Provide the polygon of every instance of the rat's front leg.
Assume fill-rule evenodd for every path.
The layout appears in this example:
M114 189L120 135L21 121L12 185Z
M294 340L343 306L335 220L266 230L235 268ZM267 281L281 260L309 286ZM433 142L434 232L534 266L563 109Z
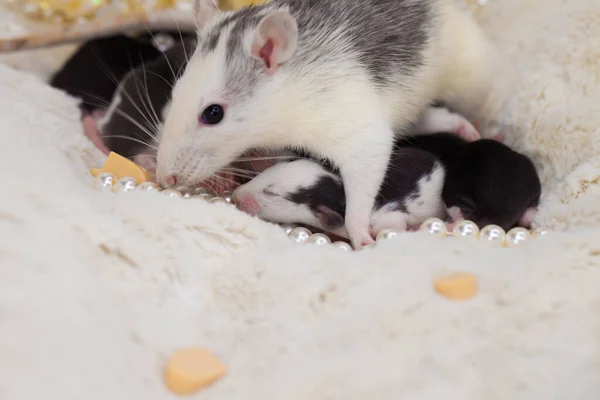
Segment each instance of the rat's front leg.
M372 136L361 135L364 141L358 145L353 153L342 162L338 164L343 181L346 198L345 226L350 240L355 250L375 242L371 234L370 223L371 216L376 197L384 178L391 154L393 139L393 133L391 129L382 128L379 132L375 132Z

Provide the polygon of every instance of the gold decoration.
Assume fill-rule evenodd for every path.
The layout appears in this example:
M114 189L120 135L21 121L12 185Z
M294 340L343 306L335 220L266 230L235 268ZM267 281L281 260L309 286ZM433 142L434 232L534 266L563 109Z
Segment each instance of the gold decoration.
M0 29L0 52L39 48L62 44L85 41L118 33L154 30L179 30L194 33L196 26L192 10L194 0L0 0L8 2L7 7L13 18L8 27L4 27L5 35Z
M179 0L120 0L116 1L110 0L9 0L9 4L14 11L34 20L44 22L73 23L85 19L91 19L96 18L98 12L104 9L113 9L118 11L121 16L139 13L142 14L150 12L171 9L178 5Z
M251 6L258 5L268 2L270 0L217 0L217 4L218 8L224 11L230 11L245 7Z
M110 5L112 0L13 0L11 4L16 12L22 12L26 17L40 21L73 22L82 18L93 18L99 9Z

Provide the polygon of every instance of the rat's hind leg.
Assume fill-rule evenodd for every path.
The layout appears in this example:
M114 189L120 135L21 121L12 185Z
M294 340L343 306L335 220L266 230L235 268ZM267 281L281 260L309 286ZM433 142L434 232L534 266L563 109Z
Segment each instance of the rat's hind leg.
M430 106L425 112L416 128L415 133L419 135L430 134L442 132L452 132L466 141L473 141L481 138L479 131L464 117L459 114L451 112L446 107L436 107Z
M475 19L468 11L461 9L455 1L445 1L436 3L441 6L440 14L444 15L442 27L440 34L441 58L441 78L438 84L438 93L436 98L451 107L453 111L457 112L472 121L482 117L488 96L491 91L495 64L503 60L496 60L497 55L493 45Z

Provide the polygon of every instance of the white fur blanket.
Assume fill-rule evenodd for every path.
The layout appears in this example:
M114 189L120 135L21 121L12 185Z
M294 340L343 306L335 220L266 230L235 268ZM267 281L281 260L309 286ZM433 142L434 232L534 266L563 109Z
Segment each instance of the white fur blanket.
M82 135L76 103L34 77L0 64L0 293L0 400L64 399L171 399L161 377L165 359L179 347L198 345L212 350L229 368L226 376L194 397L200 399L473 399L599 399L600 387L600 89L600 3L596 0L495 0L487 5L480 18L513 74L503 67L487 112L517 128L508 132L510 142L535 159L544 181L543 205L536 223L554 228L557 232L516 249L496 249L468 240L439 240L420 234L408 234L371 250L348 254L335 249L293 245L280 229L227 207L145 193L119 195L101 194L92 189L88 167L102 165L103 157ZM433 277L453 270L476 274L480 293L470 301L454 302L437 295L432 288Z

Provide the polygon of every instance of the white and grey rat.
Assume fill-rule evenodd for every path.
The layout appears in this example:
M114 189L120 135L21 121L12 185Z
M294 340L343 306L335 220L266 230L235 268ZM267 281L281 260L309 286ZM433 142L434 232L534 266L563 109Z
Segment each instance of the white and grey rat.
M235 203L241 210L272 222L281 223L299 223L313 226L348 239L348 233L344 226L344 217L346 205L346 198L342 180L338 172L315 160L304 158L291 161L281 162L269 168L247 183L237 188L233 195ZM370 223L374 235L383 229L405 230L419 225L429 217L446 217L446 212L442 197L445 173L444 167L434 155L422 150L411 148L400 148L393 153L382 185L377 195Z
M220 12L212 0L195 0L199 43L182 76L174 87L171 106L162 131L157 160L157 177L160 184L196 186L249 148L272 148L293 147L330 160L339 168L346 192L345 224L354 248L374 242L369 232L370 214L389 161L395 134L404 135L434 100L442 100L467 117L482 104L489 87L489 70L488 43L476 23L451 0L272 0L264 5L244 8L233 12Z

